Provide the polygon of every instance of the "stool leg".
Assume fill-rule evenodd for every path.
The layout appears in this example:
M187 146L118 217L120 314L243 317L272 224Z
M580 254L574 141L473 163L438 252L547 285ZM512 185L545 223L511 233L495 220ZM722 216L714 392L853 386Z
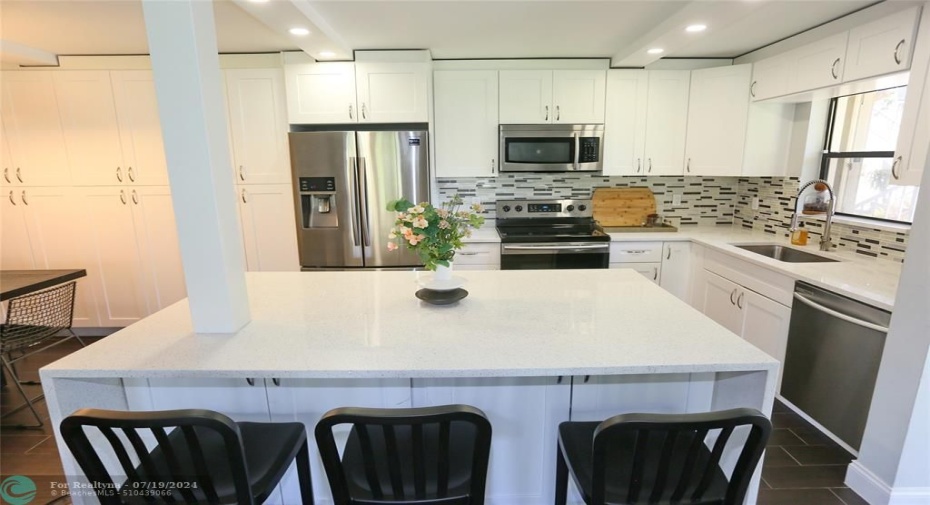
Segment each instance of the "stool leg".
M305 505L313 505L314 502L309 461L309 453L308 442L305 440L296 457L299 482L302 504Z
M7 413L8 414L15 412L26 406L30 409L38 424L34 425L25 425L21 427L37 428L42 427L44 424L40 416L33 405L33 401L37 401L43 397L43 395L38 396L35 398L29 398L29 397L23 388L9 361L4 357L0 357L0 360L11 376L11 380L16 386L24 400L26 402L24 406L21 406Z
M557 452L556 485L555 483L555 505L566 505L567 501L568 485L568 469L560 448L558 444L556 448Z

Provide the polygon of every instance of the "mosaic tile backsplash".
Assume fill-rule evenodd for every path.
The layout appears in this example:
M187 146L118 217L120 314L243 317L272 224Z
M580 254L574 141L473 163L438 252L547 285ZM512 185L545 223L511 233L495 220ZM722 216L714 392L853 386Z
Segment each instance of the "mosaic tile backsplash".
M438 179L440 199L445 200L457 193L469 202L480 202L489 218L496 217L496 201L500 199L532 199L591 198L594 188L601 187L621 188L628 187L648 187L655 193L657 204L657 212L677 226L731 224L735 221L733 211L737 198L738 178L718 177L609 177L587 174L532 174L506 174L491 178L480 178ZM681 194L681 205L673 205L673 194Z
M680 227L684 226L733 224L787 238L793 210L792 206L799 184L798 178L767 177L753 178L721 177L610 177L588 174L506 174L493 178L438 178L440 199L445 200L457 193L468 201L481 203L488 218L496 217L496 203L498 199L590 198L595 187L648 187L656 194L658 212L671 223ZM838 223L833 223L833 243L837 248L868 256L901 262L904 258L908 234ZM823 225L822 221L809 219L805 221L813 242L819 241ZM752 197L760 197L759 210L751 210ZM681 194L681 205L673 205L674 194Z
M735 222L745 228L764 231L783 237L787 237L799 182L797 178L762 177L764 178L740 178L738 184L738 197L735 208ZM907 232L895 232L864 226L854 226L844 223L834 222L831 229L832 241L835 247L867 256L903 262L908 236ZM823 228L824 221L808 218L804 222L810 234L812 242L819 243ZM759 197L759 210L752 210L751 205L753 197Z

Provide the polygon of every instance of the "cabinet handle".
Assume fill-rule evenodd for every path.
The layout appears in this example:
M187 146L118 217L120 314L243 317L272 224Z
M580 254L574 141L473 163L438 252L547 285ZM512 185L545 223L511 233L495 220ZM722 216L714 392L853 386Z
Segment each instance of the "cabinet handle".
M127 168L127 174L131 182L135 182L133 170L131 166Z
M555 119L556 121L560 121L560 106L556 105L555 107L556 115Z
M757 83L757 81L753 81L751 84L750 89L750 94L752 98L756 97L754 90L754 88Z
M247 378L245 379L249 386L254 386L255 384L255 379L253 378Z
M272 378L272 381L275 386L280 386L280 378Z
M495 164L495 160L496 159L492 158L490 164L492 174L496 173L495 172L496 165Z
M545 119L543 120L548 121L549 119L549 107L547 104L545 107Z
M350 120L354 119L353 116L353 105L350 103L348 106L348 112L349 118Z
M838 78L837 66L840 62L842 58L837 58L833 63L831 67L831 74L834 79Z
M557 379L557 384L561 384L563 380L563 376L559 375Z
M688 158L687 161L686 166L686 170L689 174L691 172L690 170L690 166L691 158Z
M741 292L736 302L737 305L740 310L743 308L742 301L745 294L744 292Z
M652 169L652 162L651 158L648 158L648 172L651 173Z
M15 174L17 179L20 183L24 183L24 181L21 175L21 169L22 168L18 167L16 169L16 174Z
M139 202L138 197L136 190L132 190L131 194L132 200L134 204L138 205Z
M243 203L247 203L246 190L247 189L243 188L241 194L241 198Z
M669 260L671 255L671 250L669 247L666 252L666 259Z
M642 168L641 158L637 158L637 166L636 173L640 173L640 172Z
M902 160L902 156L897 156L894 160L893 165L892 163L891 171L892 175L895 180L899 180L900 178L896 170L899 164Z
M658 268L656 267L654 267L654 274L653 279L655 282L658 278Z
M125 205L127 203L126 196L124 190L120 190L120 198L121 202Z
M9 168L4 168L3 171L3 176L7 183L11 183L11 179L9 177Z
M583 383L588 383L590 379L590 375L585 375L584 378Z
M27 200L26 197L26 192L24 189L21 193L21 198L22 202L26 205L29 205Z
M244 169L243 165L240 165L238 171L240 180L245 181L244 170Z
M15 202L14 196L14 192L11 190L9 193L9 199L12 205L14 206L18 205Z
M117 178L119 182L123 182L122 174L121 169L122 168L118 167L116 169L116 178Z
M730 295L730 300L732 305L735 305L736 303L734 299L734 295L735 296L737 292L737 288L734 288Z
M900 49L904 46L906 42L903 38L896 46L893 55L895 63L899 65L902 63L903 59L899 57L899 53Z
M366 104L363 102L361 107L362 119L367 119L367 113Z

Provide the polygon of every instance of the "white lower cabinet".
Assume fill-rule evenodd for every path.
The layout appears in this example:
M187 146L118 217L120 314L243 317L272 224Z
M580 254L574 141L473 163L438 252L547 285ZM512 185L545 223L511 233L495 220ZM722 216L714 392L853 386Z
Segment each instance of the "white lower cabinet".
M269 185L240 185L238 199L248 271L300 271L296 232L296 221L291 184L271 184Z
M664 242L661 269L660 286L685 302L690 303L691 281L692 272L691 263L691 243L686 241L680 242Z
M705 269L702 280L704 301L701 310L706 315L779 361L783 363L786 350L791 308L757 293ZM781 376L779 371L776 391L780 390Z
M611 242L610 247L609 268L627 268L635 270L656 284L660 283L662 265L661 261L663 250L663 242Z
M315 502L321 504L332 504L332 496L314 438L314 426L327 411L338 407L411 408L411 396L410 379L266 379L267 405L272 422L302 422L307 429L311 460L311 468ZM301 503L296 465L292 464L279 485L285 504ZM337 433L337 446L342 448L348 435L349 427L340 427Z
M612 269L621 268L626 268L631 269L639 273L654 283L659 284L660 282L662 264L658 262L651 262L649 263L610 263L608 267Z
M29 239L26 217L26 207L19 196L19 191L7 188L3 192L3 197L0 201L0 245L0 268L7 270L19 270L36 268Z
M456 252L454 260L454 268L460 270L500 270L501 256L499 243L466 243L462 249Z
M462 403L475 406L488 416L493 430L486 496L488 505L512 505L552 503L554 498L555 457L557 444L558 423L568 421L571 398L570 377L513 377L498 378L413 379L413 407L420 407Z
M165 186L137 187L130 191L137 240L142 254L144 268L147 300L150 313L160 310L186 297L186 289L172 201L169 187Z

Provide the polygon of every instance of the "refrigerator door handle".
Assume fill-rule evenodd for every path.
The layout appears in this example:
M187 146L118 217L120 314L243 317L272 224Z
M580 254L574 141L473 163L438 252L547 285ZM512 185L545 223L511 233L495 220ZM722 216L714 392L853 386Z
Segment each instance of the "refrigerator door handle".
M358 247L360 244L359 228L357 224L359 220L358 183L358 158L354 157L349 157L349 161L352 165L349 174L351 179L349 186L352 192L352 196L354 200L349 207L350 216L349 225L351 228L354 246Z
M361 224L362 238L365 247L370 247L370 221L368 205L367 179L366 172L367 167L366 158L360 157L357 165L357 169L359 173L358 183L360 199L360 213L359 220Z

